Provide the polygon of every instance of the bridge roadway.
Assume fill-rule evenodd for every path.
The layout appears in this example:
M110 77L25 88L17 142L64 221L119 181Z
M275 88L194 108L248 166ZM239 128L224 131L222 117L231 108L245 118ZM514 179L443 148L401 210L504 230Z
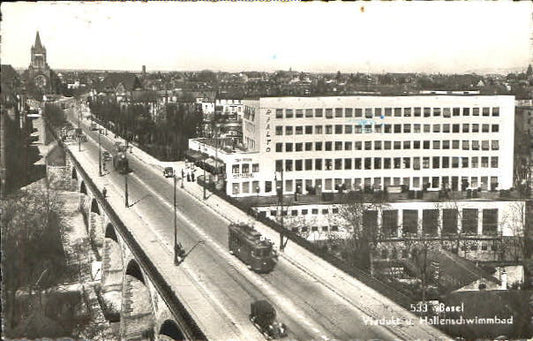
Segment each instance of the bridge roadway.
M266 298L274 304L281 320L288 326L290 339L306 340L317 339L380 339L384 340L405 339L405 335L400 332L403 326L389 328L365 324L364 319L370 317L363 311L299 267L281 258L274 271L269 274L257 275L227 251L227 220L206 207L204 203L180 189L178 184L177 194L178 216L178 238L187 250L200 240L204 240L205 244L195 249L180 267L186 266L190 270L224 315L250 340L258 336L250 334L248 316L250 303L258 299ZM128 177L130 210L138 214L150 226L167 248L171 249L173 241L173 185L171 179L165 179L159 171L134 157L129 157L132 172ZM98 132L88 130L87 121L83 120L82 126L90 138L82 147L82 152L77 152L77 146L71 145L72 150L84 168L97 177L98 167ZM124 177L111 169L112 165L108 162L105 178L108 183L108 195L123 195ZM101 135L102 150L113 151L113 141ZM428 335L440 337L446 336L433 329ZM217 326L215 325L206 335L216 335ZM161 271L172 272L182 269L169 268ZM70 120L76 125L76 120L71 112ZM210 321L204 321L200 324L207 327ZM226 339L222 334L216 339Z

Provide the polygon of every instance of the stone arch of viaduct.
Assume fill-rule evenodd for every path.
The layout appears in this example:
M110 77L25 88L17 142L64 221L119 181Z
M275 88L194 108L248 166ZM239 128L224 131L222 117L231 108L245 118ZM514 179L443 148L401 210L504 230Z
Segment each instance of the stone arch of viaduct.
M120 340L182 340L186 339L182 330L163 299L139 262L134 256L125 240L102 206L102 197L93 193L85 179L69 157L67 157L67 167L72 168L69 172L79 194L79 208L85 220L88 234L97 258L102 261L100 289L102 305L104 309L104 315L109 322L120 324Z

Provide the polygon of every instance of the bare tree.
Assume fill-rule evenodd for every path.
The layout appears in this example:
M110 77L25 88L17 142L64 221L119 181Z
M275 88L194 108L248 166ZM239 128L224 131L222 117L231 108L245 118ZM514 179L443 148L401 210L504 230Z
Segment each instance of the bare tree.
M29 190L22 190L0 203L2 212L1 218L2 222L3 284L3 290L6 313L6 330L13 330L17 324L16 297L17 290L24 290L30 294L50 287L62 281L68 274L65 267L63 249L59 235L60 227L63 223L63 203L54 192L45 187Z
M376 195L366 195L361 192L349 192L344 197L344 201L339 208L339 215L346 223L350 230L350 235L346 240L343 252L343 258L351 265L369 271L372 276L374 274L373 259L378 243L382 236L382 232L378 228L376 219L375 223L371 217L375 211L376 217L386 204L383 203L384 196L379 193Z
M463 224L468 221L465 219L463 207L460 203L460 201L463 197L463 193L457 192L448 192L442 201L436 203L435 208L443 211L441 225L443 228L441 231L441 236L440 240L443 245L447 238L456 246L451 249L455 249L458 256L468 258L468 252L477 242L470 237L468 231L465 231L465 225L460 230L457 223L455 230L447 235L444 230L444 214L445 210L450 210L456 214L456 221ZM461 256L461 249L463 253Z
M511 256L511 258L516 262L525 259L527 254L525 232L526 213L527 207L525 201L514 201L509 204L509 208L506 213L502 218L502 227L506 227L509 235L508 237L504 236L503 230L499 230L500 242L499 250L502 260L506 254Z
M434 239L423 236L419 238L409 238L405 239L405 245L410 254L409 260L415 265L416 276L421 280L422 296L422 302L425 302L427 297L428 279L431 278L431 262L428 256L429 253L434 251L438 246Z
M533 182L533 160L531 150L531 143L529 134L525 131L521 129L515 129L515 148L514 183L515 187L522 196L529 196L531 193Z

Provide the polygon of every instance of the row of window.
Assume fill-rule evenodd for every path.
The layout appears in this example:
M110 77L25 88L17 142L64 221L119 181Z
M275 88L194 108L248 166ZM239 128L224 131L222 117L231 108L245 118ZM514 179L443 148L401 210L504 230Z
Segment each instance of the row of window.
M491 133L499 133L499 124L480 124L476 123L472 124L466 123L460 124L361 124L363 125L343 124L329 125L283 126L279 125L275 127L275 134L278 136L307 135L336 134L350 134L373 133L442 133Z
M340 151L363 150L395 150L422 149L427 150L432 149L436 150L445 149L480 150L499 150L499 140L445 140L387 141L377 140L379 141L344 141L308 142L302 142L294 143L290 142L282 143L276 143L275 148L276 152L292 152L315 151Z
M276 170L279 171L282 169L289 172L294 171L348 170L356 170L405 169L411 169L418 170L422 169L459 168L498 168L498 156L489 157L485 156L480 157L476 156L466 157L432 156L434 157L406 157L384 158L380 157L354 158L341 158L329 159L331 158L300 159L294 160L290 159L284 160L276 160Z
M253 173L259 172L259 164L257 163L253 163L250 168L250 164L233 164L232 167L232 172L233 174L237 174L241 173L248 174L250 173L250 169Z
M296 210L298 209L292 209L290 212L291 216L306 215L310 214L314 215L318 215L319 213L323 215L334 214L338 214L340 210L336 207L332 207L331 209L327 208L323 208L319 210L318 208L306 209ZM287 216L289 211L286 210L278 212L278 210L271 210L270 213L271 216L277 216L279 212L281 214L279 215Z
M419 220L419 211L406 209L402 211L402 220L400 223L399 214L399 210L382 210L380 226L377 219L379 212L375 210L365 210L362 219L362 223L368 227L377 229L381 231L384 237L401 237L401 231L405 235L416 235L421 232L426 235L447 235L452 235L461 232L467 234L478 234L479 227L481 227L481 233L487 235L496 235L498 224L498 209L487 209L465 208L461 210L457 209L427 209L421 210L423 218ZM287 215L289 211L278 212L278 210L270 210L270 216ZM308 209L302 209L299 215L307 215L309 211ZM298 210L290 210L291 216L298 216ZM322 209L323 216L329 214L329 209ZM338 209L334 207L332 214L338 213ZM312 209L313 214L318 214L318 209Z
M260 193L262 189L266 193L272 193L274 190L274 186L279 190L283 189L284 193L316 194L322 191L336 191L340 189L349 190L360 190L363 188L372 188L376 190L381 190L390 186L405 186L408 188L421 189L424 187L435 189L448 188L455 191L467 188L480 188L484 190L492 189L496 189L498 185L498 176L474 176L470 177L466 176L434 176L432 177L378 177L321 179L296 179L298 180L286 179L283 184L279 179L275 184L273 181L265 181L261 187L259 181L236 183L232 183L232 195L245 194L253 194Z
M293 226L292 228L291 226L291 231L296 233L300 232L304 233L311 232L318 232L320 227L316 226L312 226L309 228L308 226L296 227L298 226ZM334 232L338 232L340 228L336 225L327 226L329 225L323 225L320 229L320 231L325 232L329 232L327 231Z
M480 233L486 235L496 235L498 230L498 209L487 209L465 208L461 210L455 209L424 209L420 218L418 210L402 210L402 219L401 224L403 235L416 235L421 233L425 235L453 235L459 232L474 235ZM388 236L395 237L399 236L400 223L399 219L398 210L384 210L382 216L382 222L380 227L377 220L378 211L365 211L363 214L363 223L370 227L378 228L381 227L381 231L384 236Z
M468 107L447 107L443 108L437 107L387 107L383 108L334 108L296 109L285 109L277 108L274 116L279 119L286 118L320 118L324 117L329 118L342 118L363 117L367 118L380 117L442 117L473 116L497 117L501 114L499 107L476 107L472 108Z
M453 246L450 248L451 250L455 249L454 253L457 253L457 250L465 251L469 250L472 251L476 251L480 250L493 252L498 251L500 241L490 240L492 241L473 241L471 240L467 243L461 243L460 247ZM409 257L414 258L416 254L415 248L411 252L407 249L398 250L394 248L389 252L389 249L385 248L378 251L377 257L381 257L383 259L392 259L405 258Z

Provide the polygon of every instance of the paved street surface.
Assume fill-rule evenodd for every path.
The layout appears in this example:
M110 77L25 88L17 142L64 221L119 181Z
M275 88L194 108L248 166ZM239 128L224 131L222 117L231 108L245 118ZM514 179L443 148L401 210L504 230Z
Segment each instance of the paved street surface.
M78 145L73 143L70 147L100 188L107 187L109 200L126 223L147 247L145 251L154 259L168 278L180 283L186 275L188 280L203 291L222 319L226 319L238 325L220 325L221 338L226 340L226 330L245 339L262 338L248 320L249 304L255 300L265 298L274 304L279 314L279 319L288 326L290 338L302 340L319 339L434 339L447 337L434 328L419 325L415 316L409 313L367 287L291 242L272 273L264 275L255 274L236 258L230 255L227 249L227 226L230 221L250 221L247 215L212 194L207 200L202 200L202 188L195 183L185 182L183 190L177 185L178 229L178 238L187 250L202 239L204 244L196 248L178 270L172 263L173 227L173 181L162 176L162 168L168 164L159 162L136 148L132 149L129 160L133 172L128 176L129 198L130 208L124 208L124 176L113 171L111 162L107 162L107 170L103 177L98 177L98 133L87 129L88 120L83 120L83 125L90 140L82 145L82 151L78 153ZM413 322L414 326L377 327L365 324L365 319L404 318ZM113 152L114 134L109 131L107 136L101 135L102 150ZM261 224L255 223L256 228L264 235L276 242L280 236ZM202 309L208 309L199 305L194 307L196 314L200 316ZM179 174L184 165L178 162L173 164ZM140 217L144 223L140 228L136 220ZM75 125L77 121L71 114L71 120Z

